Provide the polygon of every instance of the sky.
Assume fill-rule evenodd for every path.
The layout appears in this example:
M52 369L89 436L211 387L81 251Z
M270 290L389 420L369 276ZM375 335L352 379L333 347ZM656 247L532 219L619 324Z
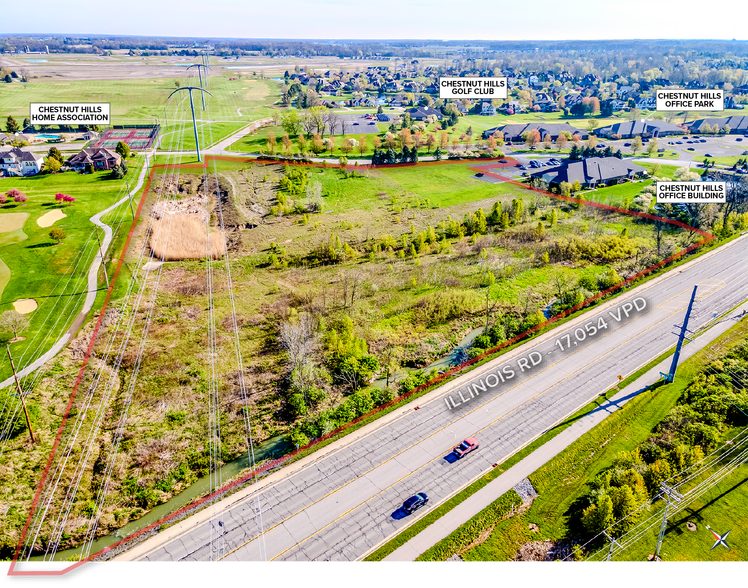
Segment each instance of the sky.
M546 40L573 39L748 39L748 3L744 0L718 0L718 9L706 17L704 0L510 0L283 0L279 2L252 0L125 0L121 2L103 2L99 0L5 0L0 21L0 33L141 35L216 38L353 39ZM28 11L33 4L33 17Z

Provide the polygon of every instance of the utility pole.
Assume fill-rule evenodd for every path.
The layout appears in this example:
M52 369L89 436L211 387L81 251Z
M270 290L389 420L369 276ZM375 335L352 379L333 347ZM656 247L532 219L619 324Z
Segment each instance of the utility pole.
M205 75L207 81L207 72L208 66L204 64L195 64L188 67L187 69L191 69L193 67L197 67L198 69L200 88L202 90L204 90L203 83L203 78L201 74L201 68L205 69L206 77ZM202 110L205 111L204 94L201 94L202 104Z
M129 204L131 211L132 218L134 219L134 211L132 203L132 198L131 191L129 187L129 183L126 178L125 180L127 191Z
M196 123L192 93L193 90L198 90L202 93L206 93L212 97L214 96L202 88L187 86L186 87L182 87L172 92L168 98L171 98L175 93L179 91L186 90L189 92L191 111L192 112L193 124L196 146L198 161L199 163L201 160L197 128Z
M97 240L100 254L102 262L102 267L104 271L105 278L107 286L107 290L110 287L105 262L102 246L98 232L98 227L96 227L95 230Z
M659 534L656 549L654 555L654 561L657 561L664 536L667 522L667 516L669 507L671 500L679 502L683 499L683 495L678 492L673 488L669 486L663 481L660 486L662 492L667 498L662 523Z
M9 343L6 343L6 348L12 369L19 397L21 401L30 436L32 443L36 443L31 424L23 393L18 379L12 356L9 347Z
M698 286L696 285L694 288L688 307L681 330L673 359L668 375L663 374L665 377L665 383L672 383L674 380L679 358L684 340L686 338L686 333L689 332L687 328L695 297Z

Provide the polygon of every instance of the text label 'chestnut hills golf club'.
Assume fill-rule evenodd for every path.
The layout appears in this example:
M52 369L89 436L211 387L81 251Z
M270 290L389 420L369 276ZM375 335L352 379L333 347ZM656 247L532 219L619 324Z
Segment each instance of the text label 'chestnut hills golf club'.
M478 98L489 99L500 98L504 99L508 97L507 90L507 77L490 77L486 78L468 77L441 77L439 80L439 92L440 98Z

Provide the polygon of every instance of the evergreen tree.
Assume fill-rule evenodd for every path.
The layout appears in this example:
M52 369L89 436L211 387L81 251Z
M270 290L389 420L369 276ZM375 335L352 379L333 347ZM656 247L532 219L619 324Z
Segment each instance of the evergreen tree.
M19 125L18 124L12 116L8 116L6 124L6 131L9 133L15 133L20 131Z

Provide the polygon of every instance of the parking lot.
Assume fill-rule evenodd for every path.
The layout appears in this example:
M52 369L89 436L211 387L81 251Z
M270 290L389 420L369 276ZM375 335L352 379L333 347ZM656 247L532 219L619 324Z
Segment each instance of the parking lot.
M674 136L657 138L658 148L665 148L665 154L676 153L677 159L690 160L697 156L714 158L725 157L738 157L748 155L748 138L740 135L705 136L699 135ZM631 139L622 139L616 141L600 140L598 144L610 145L617 149L621 149L622 153L631 153ZM645 153L648 143L644 142L643 154ZM652 155L657 158L657 153Z

